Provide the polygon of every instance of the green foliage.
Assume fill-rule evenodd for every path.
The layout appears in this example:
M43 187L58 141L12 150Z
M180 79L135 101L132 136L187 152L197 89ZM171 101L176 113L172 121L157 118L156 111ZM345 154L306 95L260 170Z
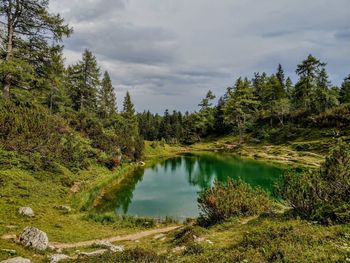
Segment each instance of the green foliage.
M264 212L270 211L273 207L273 203L266 192L265 192L259 188L254 188L240 180L237 181L233 180L229 180L226 184L218 182L211 188L201 193L198 199L199 207L201 211L199 221L201 225L209 225L224 221L236 216L241 216L258 215Z
M230 125L237 126L239 132L240 138L241 143L243 139L243 134L249 123L253 121L254 116L258 103L254 95L254 91L251 86L249 81L246 79L242 80L240 77L236 82L236 83L234 88L229 88L227 92L227 100L224 105L224 119L225 123Z
M117 106L116 99L116 98L110 77L107 71L105 71L102 81L98 96L99 96L98 100L99 114L104 118L109 117L114 114L116 113Z
M350 222L350 194L350 144L340 141L332 150L319 171L311 170L313 171L290 172L285 175L279 184L277 189L282 198L286 200L291 205L295 212L304 218L318 221L325 224L340 223L346 223Z
M88 164L87 158L92 150L89 141L82 138L70 128L65 120L57 116L49 114L48 110L41 106L33 105L17 105L12 102L0 100L0 138L1 144L5 150L14 151L22 155L35 157L32 159L38 167L44 168L50 166L54 163L60 163L66 165L71 168L86 168Z
M73 104L72 107L77 111L83 111L84 109L93 112L97 112L97 94L98 90L97 88L100 84L100 71L95 56L93 56L92 52L86 49L83 54L81 61L74 65L68 68L68 76L69 94Z
M339 99L341 103L350 103L350 73L349 76L346 78L345 78L343 82L340 90Z

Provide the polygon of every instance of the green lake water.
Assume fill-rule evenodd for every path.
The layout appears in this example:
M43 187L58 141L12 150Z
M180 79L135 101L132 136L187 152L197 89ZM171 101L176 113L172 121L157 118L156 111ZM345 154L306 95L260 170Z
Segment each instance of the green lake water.
M168 216L179 219L184 219L188 217L195 217L199 215L197 204L198 193L214 184L215 180L226 182L228 178L241 179L253 186L259 186L268 191L272 190L273 185L276 180L283 172L280 168L265 163L240 159L231 156L219 154L189 154L163 161L149 168L141 169L137 170L133 175L119 183L117 188L106 194L103 198L99 209L104 210L114 210L121 214L127 214L137 216L143 216L161 218Z

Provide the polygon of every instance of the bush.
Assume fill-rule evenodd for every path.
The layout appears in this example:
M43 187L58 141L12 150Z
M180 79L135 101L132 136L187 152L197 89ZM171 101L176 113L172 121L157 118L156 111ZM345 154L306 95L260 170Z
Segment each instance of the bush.
M350 222L350 145L341 141L336 145L332 150L325 162L319 170L307 171L300 172L294 171L286 173L277 187L277 191L284 200L301 216L306 219L315 220L323 224L346 223Z
M52 114L42 106L29 104L22 105L9 101L0 100L0 143L4 151L11 151L23 156L27 157L33 169L46 168L51 167L55 163L59 163L71 168L86 168L89 164L87 158L91 155L92 149L88 140L84 139L77 133L72 130L64 119L58 116Z
M258 215L262 213L271 211L274 205L266 192L259 188L254 188L240 180L236 181L234 180L230 180L225 184L217 181L212 188L201 193L198 201L201 212L200 216L198 220L201 225L209 225L226 220L232 217L239 216Z
M192 243L197 239L203 234L203 230L199 227L191 226L187 226L179 230L174 233L174 238L173 243L176 245L184 245Z

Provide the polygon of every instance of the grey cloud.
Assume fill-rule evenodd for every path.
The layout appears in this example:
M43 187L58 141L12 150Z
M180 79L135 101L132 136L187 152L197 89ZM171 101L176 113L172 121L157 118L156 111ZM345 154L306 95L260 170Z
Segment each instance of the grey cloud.
M346 30L342 30L335 33L335 35L336 39L345 41L349 41L350 39L350 29L344 29Z
M103 70L109 70L118 94L130 90L137 110L150 109L161 113L166 109L197 110L196 105L210 88L219 97L224 93L226 87L232 85L237 77L242 76L251 77L255 71L274 73L279 62L283 65L287 75L296 80L295 68L310 52L326 63L332 83L338 85L350 71L349 25L350 19L348 12L350 5L350 0L320 0L314 1L294 0L268 0L264 1L248 0L140 0L51 0L53 11L60 12L75 29L73 36L65 42L68 61L72 62L86 48L91 49L98 59Z
M124 61L128 63L151 64L170 62L175 54L174 48L176 44L171 34L159 28L138 27L133 25L129 25L104 23L100 23L89 27L84 28L76 33L68 43L67 47L73 50L78 51L84 48L88 48L99 54L103 59Z

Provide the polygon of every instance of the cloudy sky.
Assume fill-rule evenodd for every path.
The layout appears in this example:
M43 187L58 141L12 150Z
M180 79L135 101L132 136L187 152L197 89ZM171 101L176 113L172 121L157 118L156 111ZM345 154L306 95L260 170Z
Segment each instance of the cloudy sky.
M60 13L74 29L74 35L65 41L67 63L73 63L80 59L83 50L88 47L97 57L102 69L110 72L120 102L128 89L138 111L149 110L161 113L166 109L197 110L196 106L210 88L218 97L224 94L226 87L233 84L235 79L240 76L252 77L254 72L274 73L278 63L282 64L287 74L295 80L295 66L310 53L328 64L327 68L333 84L340 84L343 78L350 73L350 0L174 0L51 0L51 10Z

